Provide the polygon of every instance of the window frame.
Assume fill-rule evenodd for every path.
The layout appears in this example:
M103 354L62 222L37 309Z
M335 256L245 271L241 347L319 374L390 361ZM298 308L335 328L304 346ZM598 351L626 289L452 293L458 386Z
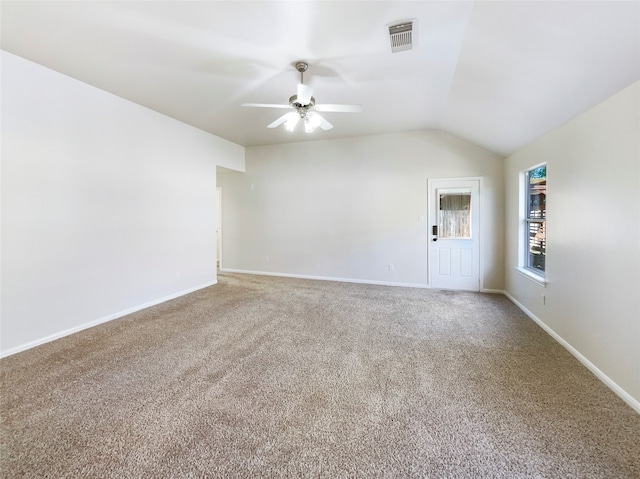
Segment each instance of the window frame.
M544 212L540 218L532 217L530 206L530 197L531 189L530 176L532 172L542 167L547 168L547 162L535 165L520 172L520 214L519 237L519 258L517 270L533 281L541 285L546 286L547 275L546 266L546 232L547 228L546 221L546 194L547 190L546 186L547 174L545 170L545 207ZM545 235L543 242L545 262L542 269L531 265L530 260L531 256L530 254L532 243L530 233L532 224L541 224Z

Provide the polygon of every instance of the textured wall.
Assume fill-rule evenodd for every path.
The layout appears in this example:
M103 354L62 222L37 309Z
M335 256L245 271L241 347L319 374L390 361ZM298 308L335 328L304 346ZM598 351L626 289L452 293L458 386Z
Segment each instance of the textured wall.
M503 290L502 242L503 238L503 160L494 154L442 132L422 131L348 139L246 148L246 174L219 174L223 212L222 265L227 269L422 286L427 285L427 263L428 221L419 222L419 216L427 217L427 182L429 178L483 176L481 196L481 274L484 288ZM394 271L388 271L388 263L394 264Z
M506 159L506 291L611 380L634 398L640 400L640 220L640 81ZM516 270L518 253L518 177L521 171L542 162L548 163L547 242L547 288L528 280Z
M79 328L216 281L215 254L215 208L216 164L243 169L245 149L11 54L2 51L2 351L4 355Z

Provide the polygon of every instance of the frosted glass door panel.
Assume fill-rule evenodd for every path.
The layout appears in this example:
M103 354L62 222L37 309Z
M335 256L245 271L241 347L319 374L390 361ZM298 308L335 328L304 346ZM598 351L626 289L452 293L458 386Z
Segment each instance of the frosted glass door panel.
M462 239L470 239L472 234L471 227L471 192L449 194L451 193L440 193L439 199L438 237L442 238L453 239L457 238Z

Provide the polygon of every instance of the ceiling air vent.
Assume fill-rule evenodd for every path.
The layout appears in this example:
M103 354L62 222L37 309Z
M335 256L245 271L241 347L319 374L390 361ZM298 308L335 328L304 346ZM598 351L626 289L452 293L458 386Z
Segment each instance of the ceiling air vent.
M415 38L414 26L415 20L408 21L389 26L389 31L392 53L408 50L412 49Z

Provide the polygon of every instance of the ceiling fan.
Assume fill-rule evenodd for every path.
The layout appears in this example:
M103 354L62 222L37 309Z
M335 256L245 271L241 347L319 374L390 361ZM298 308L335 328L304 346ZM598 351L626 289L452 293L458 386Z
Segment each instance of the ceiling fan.
M241 106L250 107L278 108L295 110L283 115L267 126L267 128L274 128L284 123L285 127L288 131L293 131L301 119L304 125L305 132L310 133L319 127L324 130L329 130L334 126L317 112L361 112L363 108L359 105L335 104L317 104L313 95L313 89L309 86L303 84L303 74L308 70L308 63L301 61L295 64L297 71L300 72L301 80L297 88L297 94L290 97L288 104L275 104L245 103Z

